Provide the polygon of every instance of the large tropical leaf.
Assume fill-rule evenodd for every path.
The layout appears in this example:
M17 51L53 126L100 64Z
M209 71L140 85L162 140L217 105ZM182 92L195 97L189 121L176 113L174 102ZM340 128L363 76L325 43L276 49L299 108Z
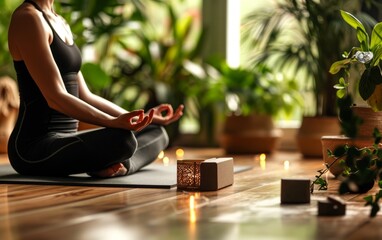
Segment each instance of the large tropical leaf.
M99 65L92 63L84 63L82 66L81 70L83 74L85 79L89 82L93 89L91 89L98 92L100 91L111 84L111 78L107 74Z
M365 51L369 51L369 36L363 24L354 16L351 13L341 10L341 15L345 21L346 22L357 31L357 38L361 45L362 50Z
M363 73L360 80L359 85L359 93L363 100L367 101L373 93L378 83L381 82L381 74L379 68L377 66L370 69L366 69Z
M372 49L373 51L374 48L382 43L382 22L376 24L373 29L371 36L370 49Z

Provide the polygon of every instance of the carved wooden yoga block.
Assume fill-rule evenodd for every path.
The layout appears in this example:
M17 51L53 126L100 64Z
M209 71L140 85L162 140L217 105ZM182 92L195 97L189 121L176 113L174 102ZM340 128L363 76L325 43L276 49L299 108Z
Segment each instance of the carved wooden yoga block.
M281 179L281 202L282 204L286 203L290 204L295 203L310 203L310 180L308 179Z
M199 189L200 185L200 164L205 160L177 160L177 188L180 189L195 190Z
M177 189L193 190L208 191L213 191L229 186L233 184L233 158L210 158L212 159L200 160L177 160Z

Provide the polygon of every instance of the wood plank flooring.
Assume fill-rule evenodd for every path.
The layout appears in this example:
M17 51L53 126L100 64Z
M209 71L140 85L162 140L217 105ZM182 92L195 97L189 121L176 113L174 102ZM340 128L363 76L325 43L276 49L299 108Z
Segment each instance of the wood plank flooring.
M0 184L0 240L42 240L46 239L65 240L121 240L131 239L135 240L176 239L225 239L229 240L242 239L289 239L293 240L322 239L382 239L382 213L372 220L368 216L370 208L364 206L363 195L349 194L341 197L347 202L347 215L340 217L317 217L317 201L331 194L336 194L339 181L328 175L329 190L313 193L310 204L298 204L290 205L280 204L280 178L306 178L313 179L318 169L322 168L322 159L302 159L298 152L277 152L268 156L265 161L260 161L258 155L247 155L233 156L235 164L254 166L252 170L235 174L234 185L217 191L205 192L191 192L174 189L153 189L53 186L10 184ZM186 148L184 158L204 158L226 156L221 149L200 149ZM165 152L170 164L176 164L175 148ZM0 159L0 164L9 164L4 154ZM285 168L285 161L289 161L289 168ZM378 191L376 186L370 193ZM156 164L163 164L159 159Z

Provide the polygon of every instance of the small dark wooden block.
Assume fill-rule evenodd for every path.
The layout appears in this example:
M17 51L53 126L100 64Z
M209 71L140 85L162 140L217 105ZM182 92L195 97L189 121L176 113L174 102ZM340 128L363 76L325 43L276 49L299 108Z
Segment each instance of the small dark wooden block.
M200 166L200 177L201 175L200 184L200 190L205 191L213 191L232 185L234 181L233 172L233 158L214 158L212 159L208 159L202 162Z
M318 201L318 216L342 216L346 214L346 204L341 199L334 196L329 196L327 200L324 200Z
M346 205L345 201L343 201L340 197L332 195L329 195L327 198L327 200L335 204L342 205Z
M310 180L308 179L281 179L281 203L284 204L310 203Z

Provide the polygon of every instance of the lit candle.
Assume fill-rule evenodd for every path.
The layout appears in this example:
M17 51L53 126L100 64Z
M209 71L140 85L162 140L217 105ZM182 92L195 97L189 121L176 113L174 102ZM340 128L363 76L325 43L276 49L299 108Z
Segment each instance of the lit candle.
M179 160L183 159L184 155L184 150L180 148L176 150L175 155L176 153L176 158Z
M159 159L163 159L164 157L164 151L161 151L158 156Z
M266 168L266 154L262 153L261 155L260 153L260 159L259 157L260 161L260 166L262 170L265 170Z
M164 167L165 166L169 166L170 159L169 161L169 159L166 155L165 158L164 156L162 160L163 162Z
M290 165L289 161L285 160L287 161L284 161L284 170L288 171L290 166Z

